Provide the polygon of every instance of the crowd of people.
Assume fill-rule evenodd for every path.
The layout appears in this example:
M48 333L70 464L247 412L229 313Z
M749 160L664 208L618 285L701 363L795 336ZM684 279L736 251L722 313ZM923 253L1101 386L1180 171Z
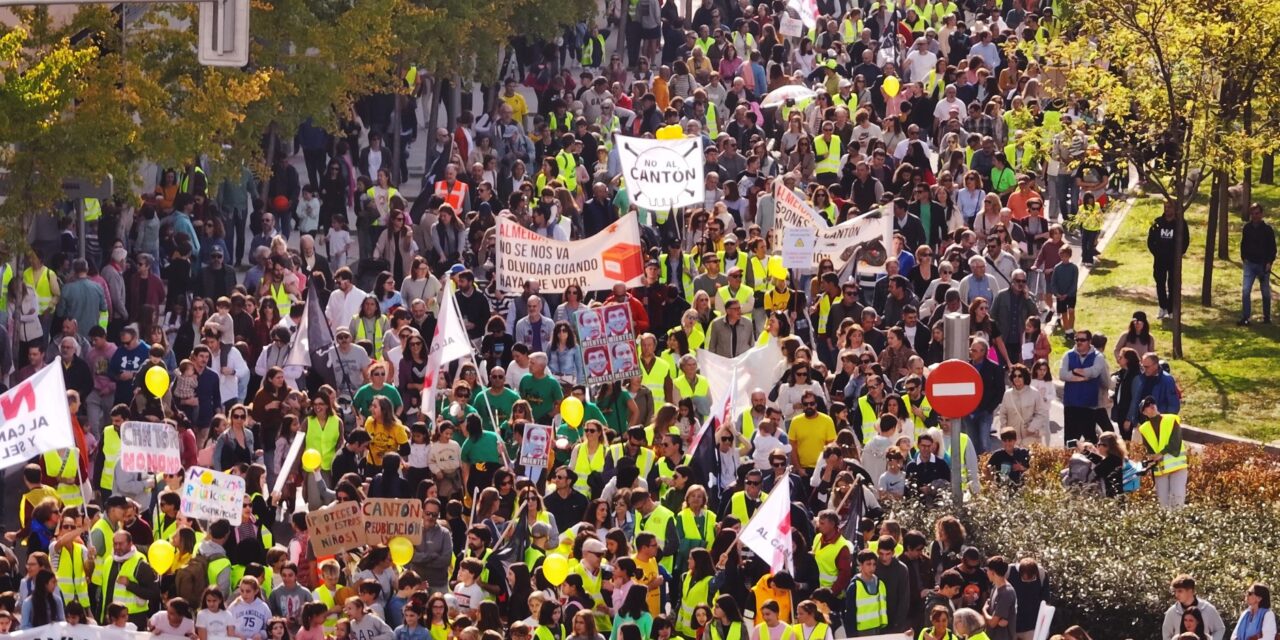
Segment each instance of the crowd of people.
M1039 59L1056 19L1050 2L819 2L812 20L784 2L705 0L690 13L671 0L630 0L602 22L626 35L626 46L593 22L575 25L555 43L520 43L500 89L418 144L410 130L393 132L386 97L363 99L337 136L307 123L292 142L305 158L305 177L280 153L264 183L246 171L211 182L198 160L167 172L138 209L86 200L85 256L72 223L41 236L17 264L0 254L0 362L11 387L56 361L62 368L78 446L44 454L18 470L25 489L0 565L0 632L66 621L184 638L267 640L815 640L894 633L926 640L1032 638L1040 605L1053 600L1052 579L1033 557L1009 558L971 546L961 521L945 515L932 531L904 530L893 514L949 495L955 466L965 495L1016 487L1055 433L1076 453L1067 481L1115 500L1132 491L1136 473L1151 471L1161 504L1175 509L1186 501L1187 460L1178 417L1182 391L1162 361L1144 310L1114 342L1074 323L1080 267L1094 262L1106 208L1117 193L1117 163L1100 150L1109 125L1085 96L1063 96ZM495 285L495 222L504 216L553 241L591 237L633 210L640 217L646 262L642 286L544 291L535 280L511 296ZM780 267L776 188L791 189L832 225L881 208L893 218L893 244L880 271L844 279L828 260L805 272ZM638 210L619 175L616 136L650 136L672 124L704 144L705 206L666 211ZM247 487L240 524L189 518L182 510L183 475L124 472L119 431L126 421L167 422L179 437L182 465L242 475ZM308 532L307 511L372 497L421 502L425 534L408 562L396 563L385 543L317 557ZM960 422L959 447L923 392L930 369L945 358L944 314L968 313L967 357L984 381L979 407ZM592 386L579 342L579 311L616 303L629 306L641 376ZM785 373L750 392L750 408L726 421L712 415L721 393L700 369L700 349L731 359L770 343L779 347ZM784 481L792 498L793 566L779 572L738 542L738 534ZM1224 617L1179 575L1161 640L1225 638ZM474 354L437 372L429 364L443 296L452 296ZM1184 252L1170 211L1151 226L1161 320L1169 313L1168 264ZM1251 586L1232 639L1273 638L1277 632L1266 585ZM312 295L334 344L305 366L291 356ZM556 442L548 469L526 469L519 456L527 424L552 425ZM424 187L414 198L403 191L412 145L426 144ZM1245 256L1264 286L1275 254L1274 233ZM177 549L170 568L152 569L147 550L161 540ZM319 454L319 469L305 470L289 452L296 437ZM716 451L710 465L689 455L705 424ZM159 395L141 383L155 366L170 373L171 386ZM583 406L581 420L561 415L566 397ZM568 559L567 576L545 568L555 554ZM1055 339L1071 346L1059 362L1050 361ZM1085 640L1089 632L1073 626L1060 637ZM1052 417L1061 382L1062 420Z

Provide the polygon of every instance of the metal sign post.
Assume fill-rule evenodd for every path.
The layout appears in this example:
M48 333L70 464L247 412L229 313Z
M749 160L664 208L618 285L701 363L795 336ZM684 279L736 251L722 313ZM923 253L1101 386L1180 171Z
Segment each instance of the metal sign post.
M949 313L944 315L944 354L947 359L967 361L968 354L970 317L967 313ZM963 427L961 418L949 418L950 430L950 450L952 451L951 480L953 503L957 508L963 504L962 467L965 462L962 455L961 435Z

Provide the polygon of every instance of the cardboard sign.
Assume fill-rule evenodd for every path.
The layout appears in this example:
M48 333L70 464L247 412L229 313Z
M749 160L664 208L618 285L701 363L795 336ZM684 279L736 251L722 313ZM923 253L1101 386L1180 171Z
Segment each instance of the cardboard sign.
M315 511L308 512L306 518L312 549L317 558L336 554L366 544L363 538L364 526L363 512L359 503L351 501L336 503Z
M586 374L585 384L592 385L624 380L640 375L636 343L629 304L613 304L605 306L578 311L577 321L579 342Z
M637 207L651 211L666 210L682 206L703 205L705 193L704 174L705 169L701 138L655 139L619 136L615 136L621 169L630 198Z
M617 283L638 287L642 281L644 256L636 215L626 215L590 238L567 242L550 239L522 226L512 218L505 215L497 217L495 254L496 286L506 294L516 295L522 292L527 281L538 281L542 291L562 291L570 285L580 286L584 291L610 290Z
M369 498L362 503L363 523L363 537L367 544L383 544L395 537L406 537L415 545L421 544L424 530L423 509L422 501L417 500L382 498Z
M784 227L783 232L783 237L781 250L783 266L788 269L812 269L814 265L814 255L816 251L817 229L813 227Z
M175 428L168 424L130 421L122 425L120 434L121 444L120 466L125 472L180 474L182 467L180 455L180 440Z
M291 473L300 454L305 438L305 433L299 432L295 436L293 441L290 446L274 484L272 488L272 493L279 493L283 491L284 485Z
M781 20L779 31L780 34L787 37L802 37L804 32L804 24L802 20L784 15Z
M212 521L225 518L233 526L239 526L242 521L244 499L246 494L245 480L241 477L193 465L187 472L184 485L182 489L180 512L189 517Z

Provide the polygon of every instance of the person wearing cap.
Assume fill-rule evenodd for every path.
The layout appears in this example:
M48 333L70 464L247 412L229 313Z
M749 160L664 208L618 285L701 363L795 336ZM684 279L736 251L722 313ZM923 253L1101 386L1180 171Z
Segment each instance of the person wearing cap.
M572 564L571 572L582 579L584 591L595 605L593 612L598 630L606 634L611 628L612 616L604 595L603 585L609 577L608 573L602 566L607 547L603 542L594 537L589 537L583 542L581 560Z
M335 380L335 387L341 395L352 397L364 383L364 372L372 360L364 349L355 347L350 329L343 325L335 331L335 344L328 352L328 364Z
M1147 463L1154 463L1155 485L1158 499L1161 505L1167 508L1179 508L1185 505L1188 470L1187 452L1179 416L1172 413L1162 414L1157 399L1147 395L1138 404L1141 415L1145 420L1137 429L1148 451ZM1144 357L1144 369L1147 364Z

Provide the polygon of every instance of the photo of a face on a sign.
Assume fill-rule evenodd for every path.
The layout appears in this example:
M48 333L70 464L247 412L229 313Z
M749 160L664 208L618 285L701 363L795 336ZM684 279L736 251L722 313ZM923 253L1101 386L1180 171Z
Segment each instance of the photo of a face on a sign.
M605 307L605 328L607 337L617 337L626 335L631 331L629 311L627 307L623 305Z
M618 342L611 345L611 358L610 367L615 375L623 375L636 374L638 368L636 358L636 348L633 342Z
M579 338L580 342L588 342L601 339L605 337L605 332L604 328L605 320L601 309L586 309L579 312L578 323Z
M609 349L608 345L602 345L588 348L584 352L584 358L587 375L592 378L603 377L609 376L611 372L609 357Z

